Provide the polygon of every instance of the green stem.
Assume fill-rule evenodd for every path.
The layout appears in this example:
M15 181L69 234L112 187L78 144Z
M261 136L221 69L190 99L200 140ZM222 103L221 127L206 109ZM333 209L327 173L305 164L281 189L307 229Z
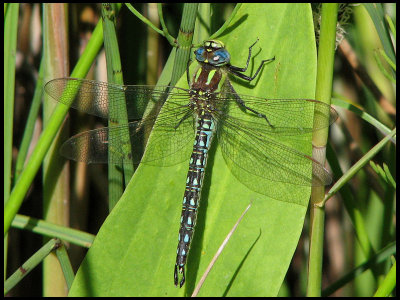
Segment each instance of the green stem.
M25 277L38 265L54 250L59 247L60 240L56 239L51 239L33 255L8 278L4 283L4 294L6 294Z
M7 203L10 195L11 183L12 156L13 134L14 99L15 83L15 72L17 39L19 4L10 4L5 11L4 34L4 111L4 178L4 202Z
M338 4L322 4L321 31L318 55L317 76L316 99L325 103L330 104L332 86L336 31ZM313 187L311 196L310 219L310 245L308 271L307 296L321 296L321 291L323 253L324 228L325 210L319 204L324 198L324 187ZM313 136L313 158L323 164L325 160L325 150L328 133L328 125L326 130L317 130Z
M43 217L46 221L60 225L69 226L69 209L70 193L69 178L69 164L65 164L65 159L59 155L59 151L61 144L69 135L68 128L68 120L58 132L43 161ZM68 4L46 4L43 8L43 28L44 42L43 48L44 64L44 78L54 78L67 76L69 71L67 68L69 41L66 37L68 30L68 19L67 14L68 8ZM66 295L65 291L67 287L61 270L58 262L55 256L49 256L43 263L43 296ZM45 97L43 103L43 124L45 129L48 125L48 122L57 103L48 97ZM44 241L49 240L45 237Z
M107 66L107 74L108 82L123 85L123 76L118 44L115 27L115 18L118 12L119 7L114 8L115 5L107 4L103 4L102 9L104 36L104 42ZM119 164L109 163L108 173L109 185L109 211L111 211L121 196L124 190L124 184L127 185L133 174L134 168L133 163L129 164L128 160L121 160ZM110 98L109 123L108 121L109 128L115 126L128 124L128 120L127 109L122 109L116 112L116 107L122 108L127 105L121 105L117 103L112 104L113 101L122 101L126 103L126 99L116 99ZM123 135L114 136L113 131L109 131L109 143L108 148L113 150L113 145L118 144L130 145L129 130L126 126ZM114 153L109 150L109 162L117 161ZM122 147L127 151L132 147ZM129 156L127 152L125 157Z
M177 40L178 46L176 54L175 61L170 84L172 86L174 86L187 69L187 63L190 57L190 51L192 47L194 28L198 7L198 3L185 3L184 6L181 24Z
M14 4L4 5L4 56L4 127L4 171L3 175L4 181L4 203L9 203L10 199L12 172L12 155L13 139L14 107L15 78L17 38L18 26L19 4ZM7 269L8 236L5 235L4 240L4 270Z
M175 47L177 46L177 42L174 37L170 35L166 26L164 20L162 9L162 5L163 4L159 3L156 5L158 6L158 10L160 21L163 31L162 30L163 34L162 35L166 37L166 38L173 47ZM182 14L185 15L185 13Z
M33 232L49 238L56 237L62 240L82 247L89 248L92 244L94 240L95 236L91 234L82 231L51 223L42 220L27 216L23 215L17 214L12 223L13 228L16 228Z

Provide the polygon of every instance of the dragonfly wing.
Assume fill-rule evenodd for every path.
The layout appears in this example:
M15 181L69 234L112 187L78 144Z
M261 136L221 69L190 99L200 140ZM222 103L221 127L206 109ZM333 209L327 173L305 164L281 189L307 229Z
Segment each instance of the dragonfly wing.
M128 131L139 139L143 134L140 133L140 122L133 122L128 124L119 126L107 127L97 129L83 132L72 137L63 144L60 150L61 154L66 158L80 162L84 162L88 164L105 163L114 163L118 164L127 160L133 160L136 164L141 160L131 153L129 144L125 145L120 143L120 138ZM113 159L108 160L108 156L109 150L114 152ZM113 145L111 149L109 149L109 145ZM112 142L114 141L118 140L118 143ZM125 148L128 152L124 152Z
M146 163L156 165L172 165L181 162L189 157L188 150L191 146L194 134L193 119L191 112L181 98L172 96L164 105L160 113L153 112L140 121L131 122L127 124L101 128L81 133L72 137L64 143L61 149L61 154L66 157L73 160L89 163L118 163L130 161L137 165L140 161ZM152 136L151 143L146 143L150 135ZM111 150L113 153L112 158L107 157ZM146 156L142 158L143 150L146 149ZM125 138L129 133L129 139ZM126 143L121 141L129 141Z
M148 142L142 162L146 164L162 166L168 166L176 164L188 159L189 159L193 146L193 142L195 135L195 125L192 110L186 105L181 104L181 101L172 101L175 99L169 99L163 106L157 119Z
M272 135L271 128L266 122L263 126L257 122L254 126L249 126L249 123L244 124L243 120L235 117L224 118L219 115L217 134L224 158L228 166L237 179L254 191L276 198L276 189L284 192L287 188L287 184L298 186L322 186L330 183L332 179L330 174L324 167L309 156L298 150L297 144L310 145L310 153L311 151L311 133L288 138L284 135ZM290 195L286 195L283 200L290 197Z
M186 99L190 99L186 90L174 87L162 86L120 85L103 82L84 79L70 78L58 78L50 81L45 85L44 89L52 98L61 103L68 105L80 111L106 119L110 119L110 112L127 111L129 120L134 120L141 119L148 108L152 104L163 104L167 98L173 95L177 98Z
M244 95L238 95L234 93L224 93L224 96L219 101L224 101L229 103L229 115L239 119L245 124L253 128L259 126L264 132L268 131L275 135L290 136L309 133L330 126L338 117L336 110L331 106L319 101L310 99L268 99ZM271 125L265 129L265 124ZM266 118L259 116L264 115ZM246 109L245 106L250 109Z

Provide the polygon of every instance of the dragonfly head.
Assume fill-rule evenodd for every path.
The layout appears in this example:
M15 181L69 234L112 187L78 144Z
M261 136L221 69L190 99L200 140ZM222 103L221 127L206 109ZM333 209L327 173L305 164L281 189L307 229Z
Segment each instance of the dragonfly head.
M229 64L230 60L230 55L228 51L224 48L224 44L220 41L216 40L207 40L203 42L203 46L194 51L194 53L198 62L203 63L209 64L216 67L225 66L223 65Z

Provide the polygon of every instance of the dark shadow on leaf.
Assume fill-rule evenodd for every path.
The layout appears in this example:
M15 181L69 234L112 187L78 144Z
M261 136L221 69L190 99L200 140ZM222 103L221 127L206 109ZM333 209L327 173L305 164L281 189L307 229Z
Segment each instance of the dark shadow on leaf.
M248 18L248 14L245 14L240 18L233 24L227 27L223 34L218 37L219 38L224 37L222 36L228 35L243 23Z

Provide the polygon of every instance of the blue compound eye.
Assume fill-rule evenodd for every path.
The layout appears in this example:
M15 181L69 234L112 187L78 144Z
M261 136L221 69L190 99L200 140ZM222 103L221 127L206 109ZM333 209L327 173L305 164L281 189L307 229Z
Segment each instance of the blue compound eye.
M219 66L224 65L230 62L230 56L228 52L224 49L214 50L212 61L211 59L209 62L212 65Z
M198 49L194 51L195 57L196 55L196 60L201 62L205 61L206 57L204 55L205 51L204 47L202 47L198 48Z

